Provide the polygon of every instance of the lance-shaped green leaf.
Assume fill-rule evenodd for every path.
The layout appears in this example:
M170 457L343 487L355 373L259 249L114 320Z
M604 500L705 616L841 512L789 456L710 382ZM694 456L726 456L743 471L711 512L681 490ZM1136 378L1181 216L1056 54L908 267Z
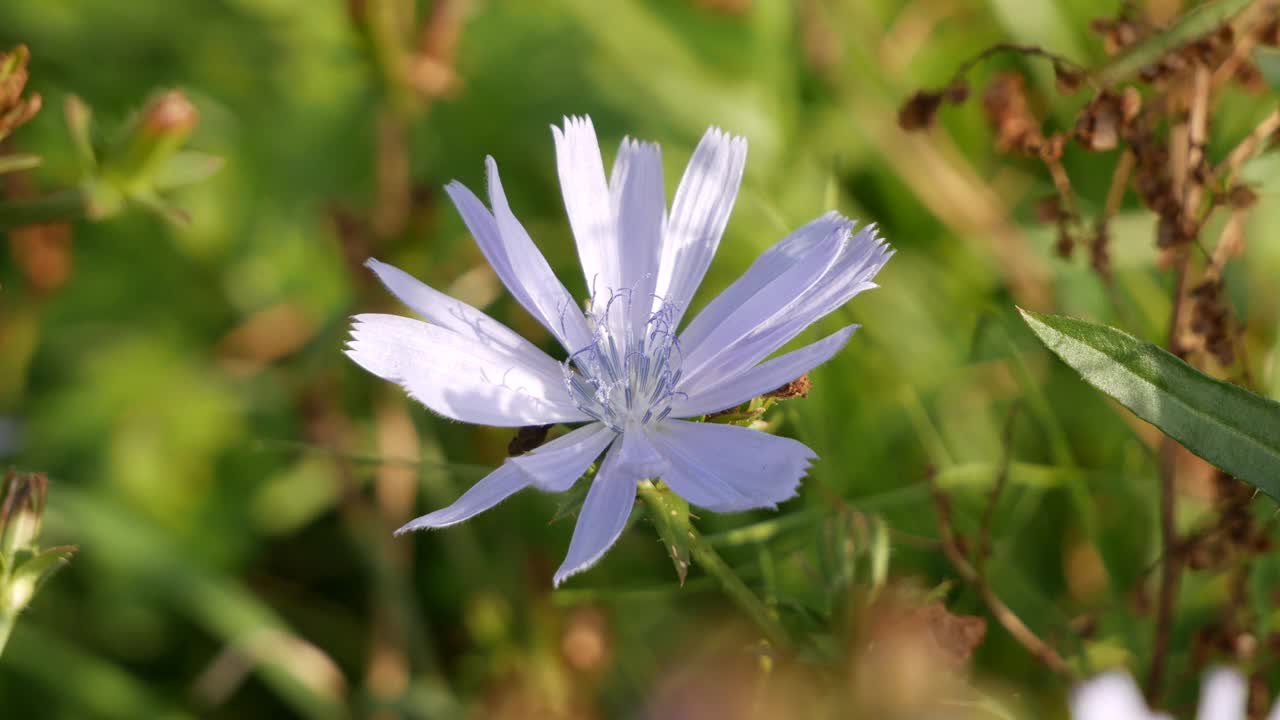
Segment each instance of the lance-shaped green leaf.
M36 592L51 577L68 564L78 549L76 546L57 546L45 550L24 561L10 577L5 605L8 612L16 613L24 610Z
M1167 434L1189 450L1280 501L1280 404L1206 375L1156 345L1142 341L1116 329L1071 318L1021 311L1025 321L1040 340L1091 384Z
M550 521L551 524L578 515L584 505L586 496L597 471L597 466L593 464L584 475L583 478L579 478L569 490L563 493Z

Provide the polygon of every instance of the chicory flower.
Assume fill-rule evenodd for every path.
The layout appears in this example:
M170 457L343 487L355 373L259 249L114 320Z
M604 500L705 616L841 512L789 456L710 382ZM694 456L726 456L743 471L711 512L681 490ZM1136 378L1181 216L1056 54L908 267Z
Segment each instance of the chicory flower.
M561 343L568 357L560 362L477 309L436 291L394 267L371 259L368 264L392 293L426 321L379 314L357 315L346 354L371 373L402 385L412 397L442 416L469 423L511 427L579 422L588 423L532 451L510 459L463 494L454 504L408 522L399 532L450 526L468 519L527 487L564 492L604 453L579 515L567 556L554 578L555 585L596 563L620 536L633 507L639 481L658 478L691 504L722 513L774 506L792 496L815 453L798 441L741 427L685 421L732 407L784 385L835 355L857 327L852 325L810 345L772 359L766 359L816 321L876 284L871 280L892 254L875 231L830 212L780 240L681 330L681 320L716 251L742 181L747 142L712 127L700 140L667 212L659 147L625 139L607 179L593 125L588 118L570 118L553 131L564 200L590 295L584 312L556 276L508 205L494 158L487 158L489 207L457 181L445 188L485 256L511 295Z

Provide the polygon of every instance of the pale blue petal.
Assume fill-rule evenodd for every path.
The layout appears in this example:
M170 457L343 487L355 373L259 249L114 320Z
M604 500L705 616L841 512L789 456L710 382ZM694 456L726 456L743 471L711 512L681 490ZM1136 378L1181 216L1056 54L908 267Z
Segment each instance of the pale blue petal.
M631 424L621 436L618 451L617 466L619 471L640 479L652 479L660 477L667 469L668 464L665 456L658 451L645 431L647 426Z
M793 312L798 301L825 273L838 257L845 240L842 230L835 230L814 244L808 254L787 266L760 285L756 291L740 299L734 307L723 314L718 323L701 338L690 340L682 334L680 338L683 355L683 378L679 389L686 392L697 387L702 374L714 367L717 359L757 328L767 327Z
M509 208L494 159L488 157L486 164L492 212L466 187L457 182L450 183L445 188L496 274L520 304L555 336L566 350L572 353L591 341L584 317L568 292L555 276L547 262Z
M1224 668L1217 668L1206 674L1202 685L1197 715L1197 720L1241 720L1246 717L1246 708L1248 696L1248 690L1245 678L1237 672Z
M616 224L598 141L590 117L565 117L563 130L553 125L558 171L564 202L589 291L598 286L619 287L619 276L616 253Z
M763 394L780 388L833 357L846 343L858 326L851 325L819 341L761 364L745 372L714 385L693 390L686 396L678 396L672 406L672 415L677 418L698 416L734 407Z
M662 247L665 218L665 190L663 184L661 153L657 145L628 138L622 142L610 180L611 207L617 220L618 285L607 290L627 292L631 295L631 326L634 332L642 332L649 317ZM596 297L595 308L598 312L605 299Z
M525 366L538 369L552 376L560 374L560 364L534 345L476 308L436 290L394 266L370 258L365 263L400 301L429 322L494 348L505 350L514 359L519 359Z
M622 443L614 443L607 455L589 490L575 527L566 558L554 575L553 584L558 586L567 578L589 568L597 562L616 541L624 529L633 508L638 482L645 478L635 473L634 469L622 462Z
M437 326L400 316L369 314L356 316L346 353L358 364L373 374L401 385L417 400L441 415L464 422L497 426L518 426L584 421L589 419L571 400L561 377L536 367L527 367L513 361L505 351Z
M686 372L681 389L689 393L708 385L718 385L745 372L776 351L816 321L842 306L859 293L875 287L873 279L893 253L876 235L873 227L868 227L846 239L836 259L823 276L810 286L785 312L776 314L728 343L721 346L711 359Z
M396 534L426 528L438 528L462 522L494 506L516 492L530 486L543 490L560 492L566 490L585 473L591 463L613 439L614 434L602 425L596 423L578 429L521 456L509 459L501 466L474 485L451 505L416 519L398 530Z
M852 223L832 211L798 229L771 247L754 262L743 275L708 303L706 307L694 317L680 335L681 343L690 348L700 343L732 312L783 272L797 264L808 261L817 245L832 235L850 227Z
M648 427L649 438L670 465L661 478L672 490L691 503L717 512L729 512L760 508L771 508L795 495L801 479L816 456L811 449L798 441L737 426L670 420Z
M1147 720L1152 717L1141 692L1132 678L1125 672L1111 672L1095 677L1077 686L1071 693L1070 703L1072 720Z
M527 474L535 486L545 491L558 492L566 491L586 472L590 465L616 437L616 433L600 423L593 423L576 429L559 438L509 460Z
M739 191L747 156L747 141L713 127L706 132L690 160L676 192L666 227L660 265L655 288L659 300L669 303L677 310L672 325L677 325L705 274L716 252Z
M408 523L395 532L399 534L422 529L447 527L467 520L482 512L495 506L513 494L531 485L530 478L509 462L498 468L469 488L459 499L449 506L420 517Z

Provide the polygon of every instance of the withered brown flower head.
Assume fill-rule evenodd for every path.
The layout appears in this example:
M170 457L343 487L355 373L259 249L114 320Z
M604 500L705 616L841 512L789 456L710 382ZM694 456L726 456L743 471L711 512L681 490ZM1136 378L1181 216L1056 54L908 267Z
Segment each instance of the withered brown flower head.
M0 53L0 141L37 114L42 104L42 97L38 94L23 95L28 78L29 49L24 45L19 45L7 53Z

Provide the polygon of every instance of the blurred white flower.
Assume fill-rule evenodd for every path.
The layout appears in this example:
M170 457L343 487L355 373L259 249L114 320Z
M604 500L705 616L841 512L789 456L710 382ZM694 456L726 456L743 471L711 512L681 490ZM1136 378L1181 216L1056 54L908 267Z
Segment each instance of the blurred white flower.
M489 208L457 181L445 188L484 254L513 297L555 336L568 355L561 363L479 310L430 288L396 268L371 259L368 264L393 294L427 321L373 314L356 316L347 355L370 372L397 383L430 409L454 420L500 427L583 422L590 423L526 454L510 459L463 494L454 504L412 521L399 531L445 527L470 518L526 487L558 492L567 490L608 449L585 499L566 558L553 579L556 584L594 564L619 537L633 508L638 481L657 477L691 503L717 512L773 507L792 496L815 453L797 441L734 426L682 421L735 406L785 385L835 355L857 327L851 325L822 340L770 360L765 360L806 328L865 290L892 253L870 226L855 232L855 223L833 212L820 217L778 242L679 332L682 318L715 253L738 192L746 159L747 143L712 127L698 144L667 212L659 147L624 139L608 179L592 124L588 118L572 118L553 130L564 201L591 296L585 314L565 289L508 205L495 161L487 157Z
M1110 672L1084 682L1073 691L1071 701L1072 720L1167 720L1170 715L1150 711L1138 686L1128 674L1121 672ZM1218 668L1207 673L1203 681L1196 720L1247 720L1248 685L1245 678L1233 670ZM1268 720L1280 720L1280 700L1268 715Z

